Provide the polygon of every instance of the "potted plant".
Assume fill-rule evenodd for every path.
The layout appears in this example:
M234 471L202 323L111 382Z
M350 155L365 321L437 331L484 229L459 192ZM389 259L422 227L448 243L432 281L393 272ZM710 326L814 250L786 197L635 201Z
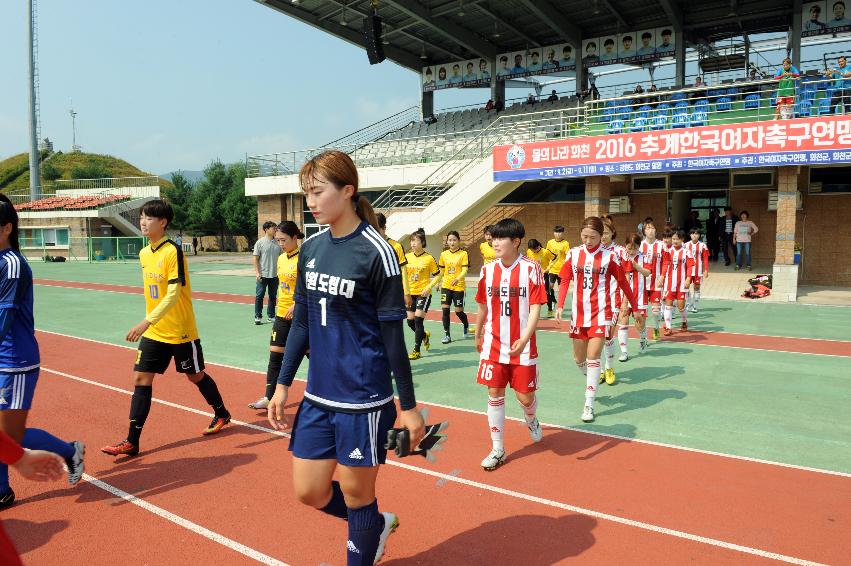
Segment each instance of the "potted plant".
M796 244L794 250L793 263L798 266L801 262L801 248L799 244Z
M107 259L102 250L95 250L94 255L96 260L99 261L104 261Z

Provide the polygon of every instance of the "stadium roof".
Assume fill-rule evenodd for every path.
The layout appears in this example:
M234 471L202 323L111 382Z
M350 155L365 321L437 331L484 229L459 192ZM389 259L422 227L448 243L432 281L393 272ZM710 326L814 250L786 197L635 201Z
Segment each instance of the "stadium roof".
M387 58L402 66L418 71L426 65L479 57L492 58L499 53L566 42L577 44L580 37L599 37L616 33L669 26L683 33L687 44L704 43L749 34L785 31L792 25L793 0L705 0L689 2L678 0L377 0L378 12L384 23L384 50ZM362 19L372 11L371 0L255 0L265 5L358 46L364 46L361 31Z

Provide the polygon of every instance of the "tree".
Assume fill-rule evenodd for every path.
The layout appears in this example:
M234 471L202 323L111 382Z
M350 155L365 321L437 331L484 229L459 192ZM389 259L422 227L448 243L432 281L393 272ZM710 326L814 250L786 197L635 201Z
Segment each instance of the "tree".
M194 227L203 233L214 234L219 237L220 249L224 250L227 227L224 214L225 209L223 205L232 185L228 169L218 159L208 165L204 171L204 177L195 187L189 207L189 211Z
M240 162L229 165L228 172L231 182L228 193L222 206L226 225L232 236L241 235L246 237L250 248L257 235L257 199L246 196L244 184L247 175L245 163Z
M163 195L167 201L171 204L174 212L174 218L169 227L181 232L188 231L193 229L193 220L190 214L190 204L192 201L194 186L181 172L177 172L172 175L172 181L173 187L167 187L163 189Z
M74 166L71 170L70 175L72 179L91 179L110 178L112 175L105 165L93 159L89 158L84 164Z
M42 166L41 171L43 179L47 181L55 181L61 177L62 173L59 169L50 162L45 162Z

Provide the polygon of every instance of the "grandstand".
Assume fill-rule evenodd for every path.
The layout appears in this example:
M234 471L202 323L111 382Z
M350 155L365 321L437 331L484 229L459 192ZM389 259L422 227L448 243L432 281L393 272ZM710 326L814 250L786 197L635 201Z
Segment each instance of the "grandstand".
M479 17L461 16L453 3L395 1L381 2L378 12L385 20L385 51L390 59L425 76L418 116L410 109L317 148L248 157L246 194L258 197L258 221L285 216L302 224L308 234L318 229L304 203L294 174L309 157L331 146L350 152L361 170L361 192L388 215L388 232L399 239L422 225L430 236L458 228L467 247L477 248L483 226L511 214L522 220L533 237L546 237L554 224L564 224L573 234L585 215L611 213L624 231L648 215L681 224L693 209L704 221L715 208L747 209L762 232L753 245L754 263L774 273L777 300L795 300L798 283L851 286L851 269L836 269L826 238L807 215L841 226L839 211L851 204L851 157L848 121L835 116L851 110L835 104L841 83L823 74L832 64L824 50L849 47L843 32L827 38L802 30L802 13L766 2L703 2L695 11L670 1L601 3L594 12L588 3L565 1L472 3L468 9ZM612 70L591 59L548 76L544 70L499 78L495 72L485 81L456 84L482 88L482 100L495 100L497 108L471 107L434 112L434 95L450 85L428 80L457 59L497 69L501 53L521 58L572 43L575 52L591 38L601 39L631 29L666 30L676 38L671 51L636 65L637 56ZM792 148L781 156L765 145L747 154L713 161L712 145L704 141L702 160L647 158L608 152L625 144L690 143L705 134L722 140L737 139L745 150L752 135L776 141L780 131ZM264 4L355 44L359 39L333 21L341 4L304 1L299 4L270 0ZM774 123L778 82L772 77L780 61L764 59L771 50L786 50L803 73L796 82L791 126ZM596 87L593 80L643 68L650 73L673 65L674 77L659 77L657 91L636 93L626 83ZM528 163L559 148L576 151L549 168ZM534 89L534 103L505 97L511 88ZM519 170L514 172L503 162L509 147L520 148ZM714 84L690 86L687 64ZM364 15L371 11L366 2L347 3L348 13ZM539 94L551 85L561 90L558 100L545 102ZM831 136L830 155L815 152ZM575 93L563 90L566 81L575 84ZM580 159L588 150L600 159ZM475 270L479 254L470 254ZM807 133L796 137L791 127Z

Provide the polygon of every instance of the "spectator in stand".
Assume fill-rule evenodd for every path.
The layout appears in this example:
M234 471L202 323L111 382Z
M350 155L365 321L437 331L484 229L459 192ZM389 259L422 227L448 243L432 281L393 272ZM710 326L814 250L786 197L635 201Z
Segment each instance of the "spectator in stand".
M725 266L729 266L734 256L734 231L736 220L733 214L731 206L724 207L724 215L719 222L719 232L721 247L725 257Z
M713 209L710 213L706 228L706 238L711 260L713 261L717 261L719 253L719 229L718 224L720 215L718 209Z
M548 102L555 102L559 100L559 98L556 92L556 90L552 90L550 95L547 99Z
M740 270L743 265L743 259L748 271L751 271L751 248L752 236L758 232L758 228L753 222L749 220L749 213L743 210L740 214L740 219L735 225L733 235L733 241L736 245L737 257L736 271Z
M536 102L535 95L531 93L527 96L526 104L530 105L534 105Z
M192 241L193 254L197 256L198 250L198 240L197 236L193 236Z
M494 110L495 106L493 99L489 99L486 104L485 106L485 110L488 111Z
M633 94L636 95L644 94L644 90L641 84L637 84L634 89ZM646 100L642 97L634 97L633 100L635 106L639 106L643 104Z
M790 119L793 117L793 108L795 103L796 81L800 76L800 72L793 66L790 58L786 57L783 61L783 66L775 73L775 78L778 82L776 97L776 108L774 116L774 121L779 118Z
M845 55L838 58L838 64L836 68L826 70L825 77L834 79L834 93L830 101L830 108L835 114L839 113L837 109L840 104L843 106L843 114L851 113L851 68L848 68Z

